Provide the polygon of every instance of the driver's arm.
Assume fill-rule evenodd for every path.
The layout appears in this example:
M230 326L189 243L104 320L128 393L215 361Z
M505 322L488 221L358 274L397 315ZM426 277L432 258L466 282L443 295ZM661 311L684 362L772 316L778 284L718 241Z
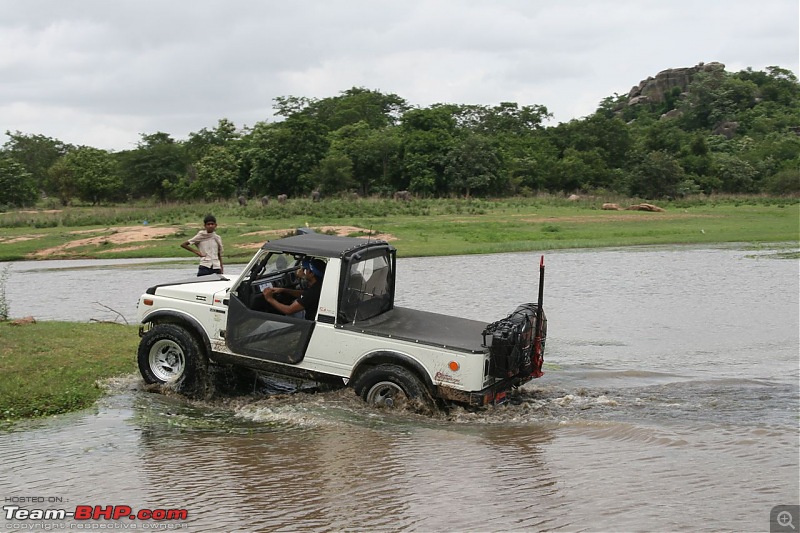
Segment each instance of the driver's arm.
M274 288L270 289L268 288L264 289L264 294L266 299L266 291L271 290L273 294L277 294L281 293L288 294L296 298L299 297L303 290L278 287L280 288Z
M285 315L290 315L305 309L298 300L294 300L291 304L287 305L275 300L274 295L279 292L291 293L295 292L300 293L301 291L279 288L265 288L263 292L265 300L274 308Z

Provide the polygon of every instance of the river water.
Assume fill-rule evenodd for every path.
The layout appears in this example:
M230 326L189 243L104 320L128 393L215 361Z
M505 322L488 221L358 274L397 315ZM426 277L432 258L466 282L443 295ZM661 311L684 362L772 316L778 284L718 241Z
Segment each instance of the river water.
M109 382L111 393L94 408L74 414L19 424L0 434L0 498L24 508L127 505L134 509L186 509L189 518L179 521L122 520L114 522L0 520L3 529L93 526L177 528L189 531L768 531L771 508L800 502L799 263L770 250L729 247L652 247L547 253L545 303L549 326L544 376L519 390L512 403L476 413L456 408L433 416L386 412L367 407L348 390L268 396L257 394L199 402L144 390L138 375ZM133 320L135 300L147 285L194 276L194 263L145 264L123 261L14 263L8 274L7 293L12 315L61 320ZM536 296L539 254L520 254L399 259L397 304L493 322ZM31 496L44 502L23 503Z

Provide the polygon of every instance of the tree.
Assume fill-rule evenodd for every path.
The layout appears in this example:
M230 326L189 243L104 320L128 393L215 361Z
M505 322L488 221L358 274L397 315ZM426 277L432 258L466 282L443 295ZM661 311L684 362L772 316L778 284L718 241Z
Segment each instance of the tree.
M796 195L800 193L800 170L796 167L789 169L784 169L769 177L765 181L765 190L770 193L775 194L792 194Z
M661 151L666 152L674 156L680 153L683 147L689 145L693 139L691 135L681 128L679 124L675 121L659 121L652 124L643 132L642 147L647 152Z
M50 193L54 191L47 190L48 172L49 167L74 147L59 140L42 135L24 134L18 131L14 133L6 131L9 140L3 146L3 152L21 164L33 179L36 187Z
M230 198L236 191L239 170L236 158L224 146L211 146L204 157L197 162L196 167L197 179L189 186L189 194L193 197L203 198L207 201L218 199Z
M79 174L77 179L78 195L82 200L91 202L95 205L103 201L115 200L123 197L123 186L116 162L107 151L89 147L81 147L65 156L66 161L74 166Z
M753 166L739 157L734 155L722 153L713 155L714 173L721 183L722 191L730 193L751 193L757 190L755 180L757 173Z
M35 203L37 198L37 190L35 182L31 174L18 162L12 158L5 155L0 155L0 206L24 207Z
M615 181L622 169L627 167L633 148L633 137L628 126L619 119L602 111L584 119L563 123L548 132L548 136L559 150L561 157L555 168L555 174L548 177L548 189L554 192L559 190L566 191L599 188L606 189L620 187Z
M380 175L380 168L376 157L370 152L367 140L370 134L370 127L364 120L354 124L343 126L331 134L331 144L329 152L334 154L337 159L342 156L347 157L350 161L351 180L356 183L362 195L367 195L376 177Z
M688 96L679 107L683 112L682 122L690 129L711 129L725 121L734 121L738 114L752 107L757 103L758 87L753 81L739 78L729 74L722 70L714 70L709 72L700 72L695 75L689 87Z
M58 160L48 169L47 190L58 197L62 206L68 206L72 199L77 196L77 183L76 178L71 171L63 157Z
M584 161L584 153L569 147L562 157L556 161L550 174L546 177L545 186L549 191L554 192L561 191L568 192L579 191L584 185L590 181L589 177L593 170L591 166Z
M391 126L384 128L371 130L365 142L365 149L369 155L377 187L386 191L387 193L391 191L402 190L401 182L402 170L400 165L401 149L400 133L398 127Z
M352 162L347 155L330 151L320 162L318 166L312 173L314 183L324 195L331 195L349 190L356 187L357 183L353 178Z
M545 189L548 183L548 178L555 175L558 161L554 153L544 149L534 151L519 157L515 157L508 163L509 183L513 193L531 194Z
M120 198L123 193L122 180L118 173L116 161L108 152L95 148L82 146L62 157L52 168L51 181L57 188L62 204L67 205L72 197L76 195L82 200L90 202L95 205L101 202Z
M664 151L651 151L644 156L634 168L631 176L630 195L651 199L658 199L668 197L674 197L678 195L678 186L684 179L685 175L682 168L672 155Z
M300 118L305 117L323 124L330 131L335 131L345 126L365 122L371 128L381 128L396 124L402 115L409 107L405 100L394 94L386 94L361 87L354 87L343 92L338 96L319 100L295 97L280 97L275 99L276 114L280 116Z
M287 117L305 112L311 105L315 104L318 100L305 97L287 96L281 96L274 98L273 108L277 116Z
M242 137L237 130L234 123L227 118L223 118L218 121L217 127L210 131L204 128L197 132L190 133L187 141L185 141L184 146L191 161L197 161L205 155L211 147L222 147L229 146Z
M250 174L247 184L257 195L266 194L282 194L295 195L309 191L312 185L312 173L327 152L329 145L326 128L317 122L305 117L291 117L282 122L269 124L263 123L257 124L249 135L245 137L242 157L246 160L245 164L250 168Z
M346 156L350 161L351 174L362 195L369 195L376 186L385 190L391 188L391 175L396 174L399 169L398 163L400 146L398 138L393 128L387 127L378 129L372 128L364 121L355 124L344 126L330 135L331 141L330 153Z
M473 193L482 194L493 193L498 196L507 185L507 181L504 177L503 167L498 150L487 137L475 134L466 137L463 141L452 148L448 154L446 160L445 176L447 177L451 192L456 193L463 192L468 199Z
M542 128L543 121L552 117L546 107L538 105L520 107L516 102L502 102L498 105L493 107L477 105L469 105L457 106L455 113L459 126L484 135L495 136L501 135L512 136L527 135Z
M126 181L129 188L138 196L156 195L162 202L174 193L179 182L186 173L187 167L187 159L184 149L172 139L168 133L158 132L154 134L142 134L142 138L135 150L130 151L119 154L119 160L121 172Z
M410 191L424 195L441 195L449 192L444 172L447 155L456 143L458 136L454 114L455 106L436 105L429 108L409 110L402 118L401 131L403 158L402 162L403 170Z
M742 80L754 82L758 87L759 96L762 101L776 102L783 106L789 106L796 105L797 100L800 95L800 87L797 76L789 70L781 68L777 66L768 66L767 72L759 71L754 71L749 67L744 71L739 72L736 77Z

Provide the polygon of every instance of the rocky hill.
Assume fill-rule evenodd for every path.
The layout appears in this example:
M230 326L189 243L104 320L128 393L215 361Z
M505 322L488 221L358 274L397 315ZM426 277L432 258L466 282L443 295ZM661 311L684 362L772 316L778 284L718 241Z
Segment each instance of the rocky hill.
M681 93L685 93L695 74L699 73L725 69L725 65L719 62L701 63L693 67L668 69L660 72L654 77L649 77L632 88L628 94L628 106L646 103L660 103L664 101L667 93L676 87L680 89Z

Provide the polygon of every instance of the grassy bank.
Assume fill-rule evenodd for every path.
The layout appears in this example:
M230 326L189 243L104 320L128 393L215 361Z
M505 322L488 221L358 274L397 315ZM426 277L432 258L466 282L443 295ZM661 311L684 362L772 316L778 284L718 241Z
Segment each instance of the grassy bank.
M383 234L397 246L400 256L422 256L678 243L763 242L797 241L800 237L800 201L796 198L744 197L701 198L661 203L664 212L602 210L602 204L610 200L624 207L641 202L636 199L610 198L586 198L575 201L554 197L491 199L416 199L406 203L382 199L342 200L331 199L316 203L303 199L289 200L286 205L242 206L227 204L133 205L102 207L73 207L58 211L19 211L0 214L0 262L24 259L190 257L178 245L199 230L204 213L213 212L220 222L218 231L225 241L227 262L245 262L266 239L275 239L302 225L322 231L341 231L349 235Z
M135 356L138 340L135 327L115 324L97 323L82 324L61 322L44 322L15 326L7 322L0 322L0 414L0 421L8 422L20 419L53 415L90 407L104 392L96 382L100 379L136 372Z

